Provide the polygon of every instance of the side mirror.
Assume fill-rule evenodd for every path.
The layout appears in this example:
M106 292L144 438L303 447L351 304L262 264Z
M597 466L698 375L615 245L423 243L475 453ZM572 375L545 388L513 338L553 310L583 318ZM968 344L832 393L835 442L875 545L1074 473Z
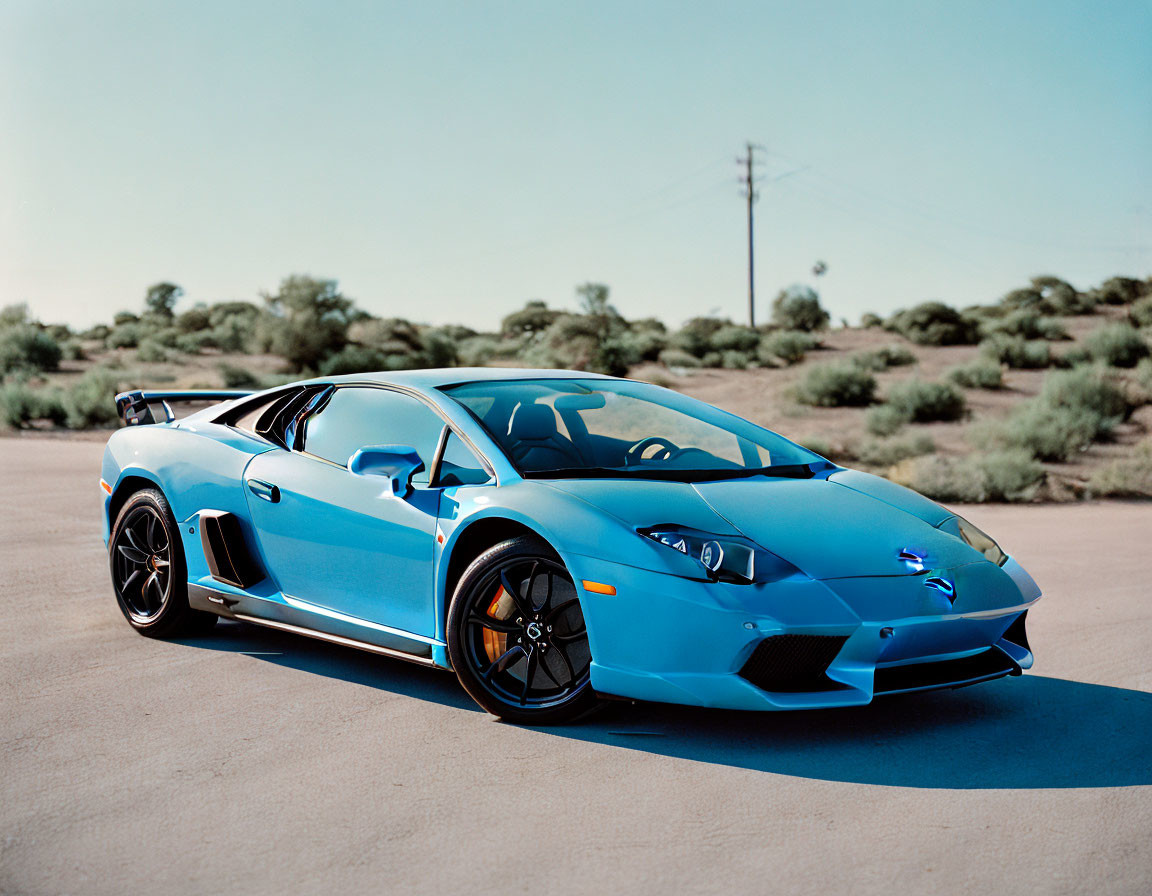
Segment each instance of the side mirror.
M387 491L398 497L404 497L410 492L412 475L423 469L424 463L413 447L401 445L387 445L361 448L353 454L348 463L348 468L351 473L359 475L384 477L388 482Z

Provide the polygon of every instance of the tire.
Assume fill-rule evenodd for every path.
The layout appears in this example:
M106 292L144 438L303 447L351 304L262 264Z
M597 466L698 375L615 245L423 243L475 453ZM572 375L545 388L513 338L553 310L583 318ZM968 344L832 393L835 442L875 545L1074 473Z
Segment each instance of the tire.
M460 682L473 699L488 712L504 720L524 725L554 725L572 722L597 708L600 703L588 677L591 659L585 625L574 583L556 553L538 537L522 536L501 543L485 551L468 566L457 585L449 609L447 627L448 653Z
M141 634L156 638L176 638L202 634L214 626L218 617L214 614L193 610L188 606L186 569L179 527L163 494L157 489L145 489L130 495L117 516L109 542L109 561L113 587L119 607L131 626Z

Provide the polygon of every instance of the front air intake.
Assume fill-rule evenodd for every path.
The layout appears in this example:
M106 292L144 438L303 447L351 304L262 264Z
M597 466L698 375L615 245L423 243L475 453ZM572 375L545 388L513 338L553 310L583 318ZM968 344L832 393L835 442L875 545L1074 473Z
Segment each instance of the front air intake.
M806 692L836 690L844 686L827 678L826 671L845 643L847 636L826 636L787 634L770 637L760 642L738 674L762 690L780 692Z

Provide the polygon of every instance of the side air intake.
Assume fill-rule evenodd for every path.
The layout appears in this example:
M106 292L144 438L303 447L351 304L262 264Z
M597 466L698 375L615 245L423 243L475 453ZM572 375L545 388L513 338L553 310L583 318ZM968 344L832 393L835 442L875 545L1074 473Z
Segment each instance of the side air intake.
M212 576L219 581L241 588L247 588L261 581L264 577L263 571L247 547L239 517L231 513L220 511L203 511L200 515L201 539L203 548Z

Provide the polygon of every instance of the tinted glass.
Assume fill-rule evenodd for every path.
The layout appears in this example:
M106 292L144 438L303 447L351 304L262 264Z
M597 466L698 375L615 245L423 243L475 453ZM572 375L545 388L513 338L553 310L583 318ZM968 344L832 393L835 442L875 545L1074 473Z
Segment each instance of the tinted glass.
M693 478L693 474L739 474L771 467L803 465L820 461L818 456L774 433L711 406L666 389L642 383L613 380L550 379L467 383L443 389L476 417L523 473L573 475L603 473Z
M428 482L428 471L445 422L424 403L407 395L383 389L351 387L337 389L323 409L305 421L304 451L341 465L346 465L353 454L359 449L372 446L401 445L414 448L425 463L424 470L414 475L413 482Z
M449 432L440 465L438 485L447 487L459 485L482 484L490 481L492 477L483 464L463 441L453 432Z

